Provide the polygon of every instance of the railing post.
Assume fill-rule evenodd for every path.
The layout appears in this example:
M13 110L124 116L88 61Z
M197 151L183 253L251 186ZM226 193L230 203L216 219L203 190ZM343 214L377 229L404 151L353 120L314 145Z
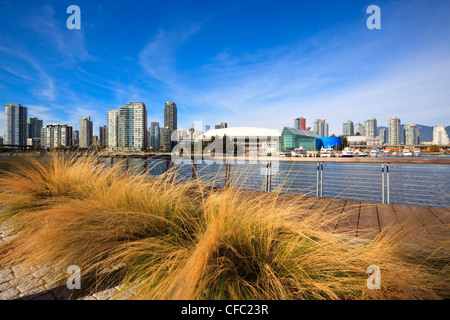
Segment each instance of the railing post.
M385 186L384 171L385 171L384 169L385 163L382 163L381 168L382 169L381 172L382 173L381 176L382 179L381 183L382 199L381 203L385 203Z
M197 165L193 159L192 164L192 179L196 179L197 177Z
M265 191L267 192L271 192L271 161L268 161L266 165L266 176Z
M225 170L226 168L225 177L225 186L226 188L229 187L230 179L230 163L227 161L225 161L225 167L226 165Z
M390 184L389 173L389 163L386 163L386 171L387 187L387 202L389 205L390 201L390 191L389 188L390 190L389 182Z
M320 162L317 162L317 169L316 186L316 196L319 197L319 189L320 173Z
M320 179L321 180L320 183L320 197L323 197L323 162L321 162Z

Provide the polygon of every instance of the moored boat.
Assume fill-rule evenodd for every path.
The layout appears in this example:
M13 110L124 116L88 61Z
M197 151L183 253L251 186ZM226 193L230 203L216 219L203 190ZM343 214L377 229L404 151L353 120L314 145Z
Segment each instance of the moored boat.
M333 149L331 147L325 148L322 147L320 151L320 157L335 157L335 153Z
M307 155L307 150L302 147L298 148L297 148L293 150L291 155L294 157L306 157Z
M351 148L347 147L342 151L341 157L352 157L354 156L354 152Z

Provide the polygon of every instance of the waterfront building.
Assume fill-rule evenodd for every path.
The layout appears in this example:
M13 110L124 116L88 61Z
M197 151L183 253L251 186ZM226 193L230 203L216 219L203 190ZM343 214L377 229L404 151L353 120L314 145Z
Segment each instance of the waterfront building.
M107 145L109 149L114 150L118 148L118 135L119 133L118 128L119 110L113 110L115 109L107 111L107 115L108 139L108 143Z
M349 120L348 120L343 123L343 135L346 136L353 136L354 134L354 126L353 121Z
M359 121L354 127L354 134L355 136L359 135L363 135L363 126Z
M75 146L79 146L79 130L73 130L72 139L72 145Z
M97 135L93 135L92 144L92 145L97 146L99 146L99 137Z
M99 127L99 146L108 146L108 130L107 126L103 126Z
M158 121L152 121L150 125L149 134L150 139L149 140L149 146L154 150L158 150L160 147L160 139L161 141L160 132L160 126Z
M162 149L164 144L164 138L163 131L164 133L164 128L160 126L160 140L159 149Z
M401 123L400 119L396 117L393 117L389 119L388 128L388 132L389 140L388 144L391 145L400 145L401 143Z
M302 117L301 117L294 119L294 129L298 129L304 131L306 130L306 118Z
M310 151L317 151L316 138L319 136L316 132L301 130L293 128L284 127L281 136L280 147L281 145L281 150L291 150L302 147L303 148Z
M41 138L27 138L27 146L33 146L33 147L37 145L40 145L41 143Z
M177 130L177 107L175 103L171 101L165 102L164 115L164 119L163 142L163 148L165 152L170 152L175 145L176 141L172 141L172 133Z
M445 126L441 125L437 126L436 125L433 129L433 142L431 142L435 145L441 146L442 145L448 145L450 144L448 134L447 134Z
M22 146L26 146L27 142L27 108L19 104L7 103L5 106L5 125L4 144L7 145Z
M32 117L28 119L27 124L27 138L41 138L41 133L43 125L43 120L41 120L35 117Z
M381 141L383 145L384 144L387 142L386 137L386 129L382 128L381 130L380 128L379 135L381 137Z
M89 148L93 143L93 122L89 119L91 119L89 115L80 120L79 125L80 136L79 147L82 148Z
M328 137L328 125L324 119L316 119L314 122L314 131L318 136L319 137Z
M363 146L367 145L367 141L374 138L366 136L359 135L355 136L357 135L353 136L349 136L348 135L347 140L349 147L356 146Z
M366 145L369 146L379 146L383 145L382 138L381 136L376 136L375 138L371 137L368 137L368 139L366 139Z
M296 129L294 128L284 127L284 128L281 134L281 139L280 144L281 150L291 150L299 148L302 148L308 151L319 151L322 147L326 148L331 147L335 147L338 145L342 144L342 137L320 137L316 132Z
M145 104L141 102L131 102L119 109L118 122L118 148L122 150L133 151L144 151L147 147L147 113Z
M42 147L51 149L55 148L64 147L68 147L72 145L73 133L73 128L65 124L48 124L42 127L41 134L41 143Z
M364 135L370 137L375 138L377 135L377 120L374 118L370 118L366 120L365 119L364 128Z
M233 127L231 128L225 128L210 130L199 135L195 140L205 142L207 146L205 150L206 153L213 151L217 154L225 151L232 152L237 152L238 156L245 153L250 152L265 155L269 153L274 153L278 151L281 133L279 130L273 129L249 127ZM231 150L223 150L223 143L214 144L217 149L210 150L208 147L208 142L219 138L223 139L225 137L233 141L233 144L227 144L227 148L231 148Z
M409 124L404 126L404 141L405 145L419 145L419 129L417 125L415 124Z

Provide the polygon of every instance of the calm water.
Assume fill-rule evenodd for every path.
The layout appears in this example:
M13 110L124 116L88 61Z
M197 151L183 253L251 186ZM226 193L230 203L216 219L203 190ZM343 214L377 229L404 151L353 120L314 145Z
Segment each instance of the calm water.
M389 195L389 202L393 203L437 207L450 207L450 165L408 164L390 164L389 171L389 188L386 175L385 174L384 189L385 201ZM376 202L382 202L382 163L338 163L324 162L322 185L322 193L323 197L347 199ZM271 191L276 191L284 193L301 194L317 196L317 162L279 162L278 167L274 166L271 178ZM230 176L232 183L236 188L264 191L267 184L266 166L259 164L231 164L230 169ZM146 164L148 175L160 175L173 165L178 171L180 181L187 181L192 178L192 165L174 165L168 160L154 160L130 159L130 167L135 172L144 172ZM197 166L198 176L205 185L223 187L225 183L226 168L225 164L202 164ZM450 158L448 155L436 156L425 156L421 158Z

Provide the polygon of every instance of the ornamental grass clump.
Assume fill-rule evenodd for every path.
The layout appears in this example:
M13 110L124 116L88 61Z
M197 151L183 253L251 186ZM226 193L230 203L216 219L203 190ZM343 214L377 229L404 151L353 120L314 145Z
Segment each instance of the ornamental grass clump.
M194 179L181 184L176 167L156 178L145 173L133 174L121 164L106 164L94 156L85 157L52 155L49 159L29 159L17 164L15 169L0 176L0 205L5 207L1 217L14 229L15 236L0 245L0 268L19 264L30 266L52 265L62 271L72 264L80 267L83 278L95 279L86 290L95 290L100 284L119 283L121 289L115 297L119 299L126 296L133 299L436 299L448 297L448 246L443 241L432 254L405 244L406 231L395 227L371 240L356 240L348 234L334 233L323 227L331 222L320 210L312 213L301 210L293 198L273 193L252 192L230 188L219 189L206 187ZM369 276L366 271L370 265L378 265L382 271L381 290L368 290L366 281ZM65 281L63 272L59 281Z

